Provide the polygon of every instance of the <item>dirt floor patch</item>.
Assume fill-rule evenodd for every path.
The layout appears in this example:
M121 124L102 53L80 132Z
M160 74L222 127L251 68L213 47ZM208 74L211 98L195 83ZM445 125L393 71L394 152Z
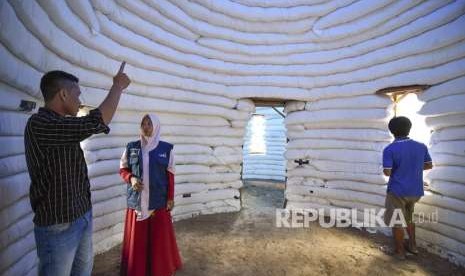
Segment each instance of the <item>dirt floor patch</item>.
M175 223L176 234L184 265L183 269L175 274L178 276L217 276L248 275L252 276L339 275L465 275L464 270L444 260L421 249L419 256L409 256L407 261L398 261L380 251L378 247L390 243L390 239L380 234L371 234L355 229L320 228L316 223L309 228L301 229L275 228L275 209L283 206L283 190L281 185L274 183L269 185L257 182L249 182L242 190L243 210L238 213L206 215ZM95 257L94 275L118 275L119 271L120 247L118 246L105 253Z

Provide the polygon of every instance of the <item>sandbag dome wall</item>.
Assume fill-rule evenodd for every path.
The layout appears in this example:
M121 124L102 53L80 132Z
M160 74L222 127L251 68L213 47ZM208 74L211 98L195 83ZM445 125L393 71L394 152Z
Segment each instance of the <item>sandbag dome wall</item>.
M264 115L264 133L259 133L262 135L265 152L258 154L251 153L251 145L254 132L254 126L251 119L247 126L243 149L243 153L244 157L243 164L242 179L259 180L268 180L285 181L286 177L286 161L284 157L286 142L286 130L284 126L284 121L283 117L270 107L257 107L254 114Z
M251 0L220 1L142 0L65 0L0 1L0 141L0 275L35 275L37 267L31 211L28 198L29 182L24 156L23 131L29 113L17 111L21 100L31 100L42 106L39 84L43 72L56 69L68 71L79 77L85 105L97 106L105 95L122 60L127 60L126 72L134 81L123 96L108 136L95 136L82 144L88 162L94 208L94 242L96 252L102 252L121 241L124 207L124 185L117 174L118 160L126 143L137 138L140 119L144 113L155 112L161 116L162 139L175 144L177 159L177 189L175 218L179 219L198 214L239 210L240 167L245 126L254 108L253 103L242 98L278 98L300 101L287 105L289 115L285 122L290 141L287 152L289 185L286 193L290 206L303 202L328 206L381 206L385 181L374 168L380 160L380 148L390 140L385 124L390 115L389 102L373 95L376 90L387 87L420 83L434 86L435 98L429 98L422 112L427 115L430 126L441 134L433 135L432 151L440 163L438 170L430 175L432 191L450 191L425 197L422 203L426 208L439 208L440 216L438 225L419 229L419 237L425 246L463 264L465 253L463 179L463 104L452 114L441 102L463 103L463 87L458 80L465 75L464 1L367 1L342 0L325 2L317 0L273 1ZM304 186L322 182L326 185L310 197ZM293 159L312 159L311 164L296 169ZM349 167L354 154L358 154L357 167ZM327 139L323 145L317 139ZM452 88L458 93L448 94Z

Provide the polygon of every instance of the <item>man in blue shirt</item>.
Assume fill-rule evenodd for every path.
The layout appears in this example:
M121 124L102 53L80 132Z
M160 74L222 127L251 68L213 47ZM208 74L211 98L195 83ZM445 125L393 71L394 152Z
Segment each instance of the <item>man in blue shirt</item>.
M386 200L385 204L386 210L384 218L387 225L391 226L394 239L395 249L394 255L399 259L405 259L405 249L414 254L418 253L415 240L415 225L413 220L414 204L424 195L423 186L423 170L428 170L433 168L432 161L427 149L426 145L411 139L408 136L412 125L409 119L405 117L396 117L390 120L388 127L390 131L396 139L383 150L383 162L384 174L389 177ZM395 223L391 223L397 208L397 213L402 215L406 222L401 224ZM404 231L405 225L409 238L408 242L404 249Z

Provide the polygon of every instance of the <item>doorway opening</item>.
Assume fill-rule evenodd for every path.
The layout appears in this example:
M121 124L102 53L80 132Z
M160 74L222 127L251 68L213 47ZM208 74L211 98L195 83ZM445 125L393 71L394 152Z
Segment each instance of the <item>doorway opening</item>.
M287 138L286 129L284 123L284 102L276 101L254 100L255 106L255 110L247 124L244 138L243 149L242 180L244 184L244 188L241 192L242 196L243 208L259 209L265 207L281 208L284 203L284 193L286 178L286 160L284 156L287 142Z

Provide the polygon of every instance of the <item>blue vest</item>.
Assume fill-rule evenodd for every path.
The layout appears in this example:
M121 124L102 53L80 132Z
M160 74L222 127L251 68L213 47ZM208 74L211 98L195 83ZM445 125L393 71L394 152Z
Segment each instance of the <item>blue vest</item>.
M129 170L130 169L133 175L142 180L144 185L149 185L149 210L154 210L164 208L166 207L167 198L168 182L167 168L169 163L170 155L173 145L166 142L160 141L156 148L149 152L149 173L150 183L146 183L142 178L143 174L143 165L141 145L141 141L139 140L128 143L126 150ZM134 190L131 184L127 184L127 206L132 209L141 210L141 193Z

